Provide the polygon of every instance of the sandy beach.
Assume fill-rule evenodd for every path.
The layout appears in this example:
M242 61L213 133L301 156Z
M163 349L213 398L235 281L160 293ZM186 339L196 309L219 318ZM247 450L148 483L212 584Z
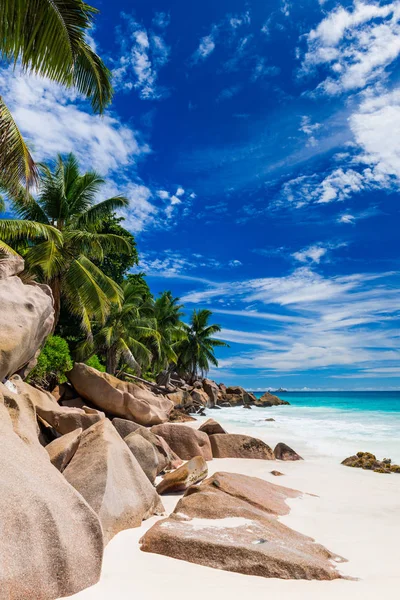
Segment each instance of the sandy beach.
M289 500L290 514L281 518L282 522L300 532L310 536L333 552L348 560L339 566L340 573L355 580L315 581L266 579L217 570L141 551L138 543L143 534L158 518L148 519L140 528L122 531L109 543L105 551L102 577L98 584L72 597L78 600L130 600L135 597L174 599L184 599L190 594L191 599L220 598L240 599L246 595L267 597L272 593L285 600L338 600L374 600L379 597L385 600L397 598L400 582L400 550L397 539L400 528L400 476L384 475L341 466L334 457L307 455L307 447L295 447L306 459L300 462L288 462L236 459L215 459L208 464L210 474L218 471L239 472L303 491L302 497ZM164 507L169 515L180 496L163 496ZM282 439L278 427L265 439L271 446ZM269 473L275 468L286 475L278 478ZM231 432L243 432L243 428L231 428ZM284 439L290 445L291 439Z

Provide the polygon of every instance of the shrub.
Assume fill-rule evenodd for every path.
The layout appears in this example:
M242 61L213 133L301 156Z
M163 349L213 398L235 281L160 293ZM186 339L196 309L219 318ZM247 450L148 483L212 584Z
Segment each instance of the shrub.
M31 372L28 377L28 382L35 383L51 390L58 384L66 381L65 373L72 369L73 364L71 358L67 341L58 336L50 336L47 340L38 358L37 365Z
M106 371L106 367L102 364L98 356L94 355L88 359L85 363L87 365L91 367L96 369L101 372L105 372Z

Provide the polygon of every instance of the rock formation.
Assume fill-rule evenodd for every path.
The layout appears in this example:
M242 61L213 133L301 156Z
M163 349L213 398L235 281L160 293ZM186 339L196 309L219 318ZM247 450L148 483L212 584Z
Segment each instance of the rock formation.
M294 451L294 450L284 443L280 441L276 446L274 450L274 455L277 460L288 461L292 461L303 460L301 456Z
M189 460L195 456L202 456L206 461L211 460L213 456L208 435L184 425L168 423L152 427L151 431L157 435L161 436L175 453L183 460Z
M270 447L261 440L250 436L239 434L214 434L209 437L212 449L212 454L214 458L240 458L273 460L274 456Z
M143 520L155 514L162 514L164 510L160 498L147 478L139 464L108 419L103 419L82 433L78 450L64 472L65 478L85 499L97 514L102 524L105 544L117 533L122 530L139 526Z
M211 481L207 480L197 487L190 488L168 519L157 522L141 539L141 550L152 552L219 569L266 577L278 577L284 579L307 579L330 580L341 578L332 561L339 561L336 556L310 538L296 532L279 522L275 515L282 514L284 497L293 497L297 492L271 484L265 490L266 482L250 477L243 488L243 478L237 483L235 474L217 473ZM220 488L221 479L225 479L225 488ZM281 512L272 513L273 506ZM271 512L264 510L266 505Z
M210 418L201 425L198 430L203 432L210 436L210 435L217 434L225 434L227 433L223 428L218 422L211 418Z
M123 439L138 462L148 479L153 484L160 471L160 465L157 452L152 443L148 441L142 436L139 433L133 432Z
M69 463L74 455L79 445L80 439L83 429L79 428L73 431L53 440L50 444L46 445L45 448L50 458L52 464L62 473Z
M35 365L38 352L52 330L54 322L53 299L49 286L34 284L25 285L17 275L25 267L21 257L9 256L0 260L0 382L16 373L26 375Z
M106 373L102 373L82 363L75 363L74 367L68 374L70 381L81 397L86 399L100 409L112 415L134 421L139 424L149 426L166 422L174 406L172 401L163 396L158 396L149 390L134 383L122 381Z
M185 490L191 486L200 482L207 477L208 471L207 463L202 456L196 456L177 469L165 475L162 481L158 484L156 489L159 494L171 493Z
M357 468L361 468L367 470L372 470L378 473L384 473L388 474L393 473L400 473L400 465L392 465L391 459L384 458L381 462L378 460L375 455L367 452L358 452L357 455L352 456L345 459L341 464L347 466Z
M291 404L287 401L281 399L274 395L269 392L265 392L260 398L255 400L254 404L257 406L262 407L267 407L283 405L287 405Z
M21 394L14 394L5 386L0 384L0 434L1 440L0 467L2 483L0 489L0 503L1 557L0 581L1 597L16 600L49 600L74 594L98 581L101 569L103 550L103 537L100 523L96 515L79 493L69 485L60 472L51 464L48 454L38 441L35 408L30 399Z

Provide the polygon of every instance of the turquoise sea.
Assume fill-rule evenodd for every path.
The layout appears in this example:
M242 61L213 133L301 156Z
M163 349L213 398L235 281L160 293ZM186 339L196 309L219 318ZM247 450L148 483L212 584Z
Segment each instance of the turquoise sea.
M290 402L290 406L244 409L240 407L223 409L219 411L208 411L210 416L216 418L228 428L233 425L247 432L275 443L277 439L295 445L309 456L329 456L336 460L344 458L359 451L371 451L379 458L387 457L400 464L400 391L381 392L377 391L365 392L293 392L276 394ZM265 418L275 418L275 422L266 422ZM255 393L259 397L263 393Z

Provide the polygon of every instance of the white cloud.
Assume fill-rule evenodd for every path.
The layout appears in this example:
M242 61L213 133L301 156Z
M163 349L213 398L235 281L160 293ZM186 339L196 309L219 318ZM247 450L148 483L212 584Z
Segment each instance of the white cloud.
M185 191L182 187L178 187L177 192L176 190L175 196L180 197L184 195Z
M292 256L298 261L304 263L312 262L316 263L320 263L322 257L323 257L327 254L328 250L326 247L318 246L319 245L314 245L292 254Z
M237 267L242 266L242 262L236 259L229 261L229 263L228 263L230 267Z
M400 320L398 297L400 283L398 273L370 274L356 274L344 276L324 277L305 267L283 277L212 284L203 291L195 291L185 296L181 301L202 305L212 302L211 307L214 312L231 316L235 323L247 317L261 324L243 331L226 327L220 337L244 346L230 358L221 361L221 368L228 367L263 370L266 374L272 371L281 372L302 371L339 366L350 369L361 368L365 370L387 369L391 362L390 373L394 372L393 364L399 365L398 345L400 340L400 330L396 325ZM262 305L269 307L269 312L263 313ZM267 330L262 322L266 320L270 321ZM221 300L224 306L216 309ZM239 308L241 304L252 307ZM239 307L232 308L232 303Z
M128 15L124 15L127 30L120 34L121 49L122 53L113 71L115 88L129 90L134 88L138 91L141 98L145 100L153 100L165 97L168 93L164 87L160 86L158 81L160 69L168 63L170 54L170 49L163 38L165 26L169 25L163 12L158 20L152 22L164 30L160 33L156 33L151 29L147 29Z
M218 26L213 26L211 33L201 38L199 45L192 57L193 64L206 59L215 50L216 44L216 40L218 33Z
M83 168L93 168L106 175L118 169L133 166L140 156L147 154L150 150L148 146L140 141L140 135L134 130L121 122L111 112L101 116L88 113L88 103L83 101L75 94L52 82L38 77L20 74L10 67L0 71L0 85L3 97L11 110L16 121L25 136L30 142L36 160L54 159L56 154L75 152Z
M331 75L318 86L318 90L331 95L339 94L346 91L361 89L378 78L382 79L387 68L400 55L400 2L396 0L388 4L382 5L375 2L366 2L355 0L351 11L341 6L334 8L307 37L308 49L302 64L302 71L308 73L320 65L324 65L331 70Z
M159 190L155 193L157 193L157 196L161 199L166 200L170 198L170 195L168 191L164 190Z
M161 252L150 252L142 254L140 261L140 269L145 270L148 275L158 275L164 277L173 277L178 276L184 279L193 279L192 273L198 271L203 272L205 268L214 270L227 269L237 267L241 265L240 261L236 260L223 263L220 260L197 253L192 253L169 250ZM202 278L194 278L209 284L211 282Z

